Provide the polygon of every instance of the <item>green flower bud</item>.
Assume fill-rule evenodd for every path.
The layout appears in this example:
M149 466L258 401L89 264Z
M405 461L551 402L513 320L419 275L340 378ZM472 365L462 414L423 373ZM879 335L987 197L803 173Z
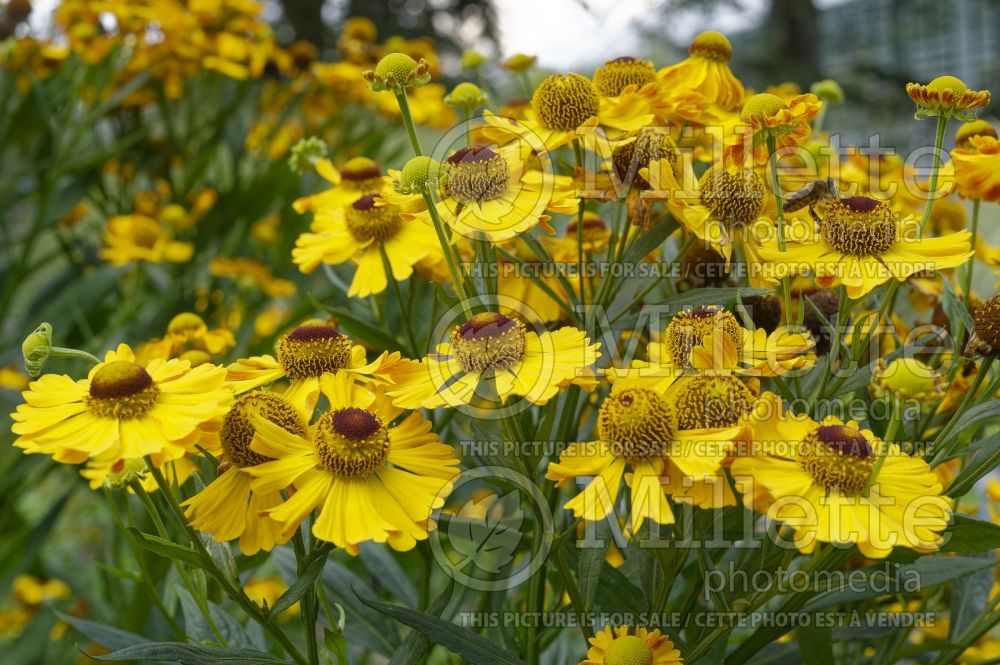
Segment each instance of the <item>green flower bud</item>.
M475 84L468 82L458 83L448 95L444 97L444 102L449 105L458 108L471 112L478 108L487 104L489 100L488 96Z
M40 376L44 365L50 356L52 349L52 326L48 323L41 323L31 334L26 337L22 344L22 352L26 371L30 378L34 379Z
M814 83L811 85L811 92L817 96L823 102L829 104L842 104L846 98L843 90L837 82L831 79L825 79Z
M317 161L327 156L327 147L324 141L318 137L314 136L299 140L293 147L288 161L290 169L296 173L301 174L314 169Z
M409 160L402 170L399 181L396 188L400 193L409 194L421 193L437 187L440 177L440 164L428 156L417 156Z
M364 73L364 77L374 91L392 91L399 94L406 88L423 86L431 80L427 62L423 59L417 61L408 55L396 52L388 54L379 61L374 70L369 70Z

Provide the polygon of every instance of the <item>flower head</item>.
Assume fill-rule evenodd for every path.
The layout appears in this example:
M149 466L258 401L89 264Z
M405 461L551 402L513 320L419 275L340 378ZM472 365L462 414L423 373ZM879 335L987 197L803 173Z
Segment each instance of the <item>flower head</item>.
M659 71L657 76L665 89L685 89L697 94L708 102L724 110L731 110L738 106L744 97L744 86L733 74L728 65L733 53L732 44L723 34L713 31L701 32L694 38L689 47L689 57L683 61Z
M924 403L932 403L940 401L945 389L943 375L915 357L901 357L888 362L881 358L872 374L871 393L877 398L896 398L906 400L914 400Z
M934 79L929 84L907 83L906 88L907 94L917 106L916 118L942 115L946 117L954 117L964 121L975 120L975 111L988 105L992 96L988 90L973 91L959 78L952 76L941 76Z
M581 661L580 665L679 665L683 662L680 653L669 638L658 630L650 630L640 626L632 630L626 625L615 627L607 626L589 639L590 647L585 660Z
M973 331L965 350L965 355L969 356L975 354L988 355L1000 353L1000 295L995 295L980 306L975 312Z
M638 59L633 57L625 56L608 61L594 72L593 81L599 95L606 97L617 97L629 86L640 88L645 85L656 81L656 73L651 62Z
M374 91L391 91L401 95L404 89L418 87L429 83L431 79L428 62L422 58L418 61L404 53L395 52L385 56L379 61L374 70L366 70L363 75Z
M470 82L462 82L455 86L449 94L444 98L444 102L449 105L462 109L469 113L485 105L489 102L489 98L487 94L475 84Z

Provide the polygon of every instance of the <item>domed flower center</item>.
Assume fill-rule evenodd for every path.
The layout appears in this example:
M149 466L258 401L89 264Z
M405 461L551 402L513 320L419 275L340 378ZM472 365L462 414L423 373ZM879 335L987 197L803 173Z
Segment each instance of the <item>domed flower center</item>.
M146 249L153 249L157 244L161 237L161 230L159 226L155 221L147 219L136 219L131 232L133 243L138 247Z
M738 173L731 173L721 166L715 166L703 175L700 184L700 201L711 213L714 218L732 226L744 226L754 221L763 209L765 197L765 188L762 179L754 172L749 170Z
M401 223L396 206L392 205L376 205L377 199L382 198L377 194L367 194L362 196L347 207L345 213L347 229L358 243L366 243L371 241L383 242L393 237L399 231Z
M644 128L638 135L634 141L617 146L612 153L612 164L616 174L621 182L648 189L649 185L637 176L640 169L649 167L651 161L658 160L664 160L668 161L675 174L680 164L680 155L676 145L668 133L654 128Z
M320 466L339 476L347 478L364 478L385 465L390 449L388 429L378 416L365 409L351 407L325 412L317 424L315 438Z
M488 312L476 315L460 326L455 328L451 336L452 351L462 367L467 371L505 370L514 365L524 354L526 335L524 324L519 321L497 313Z
M821 425L811 432L805 437L803 453L800 457L800 463L803 469L810 474L817 483L828 490L836 490L845 494L858 495L866 488L875 464L875 457L869 441L857 430L845 425Z
M506 191L509 177L507 164L504 158L485 146L472 145L460 149L446 160L447 170L446 190L449 196L463 204L480 203L484 201L497 199Z
M350 339L340 333L335 327L320 323L306 323L298 327L287 335L279 339L276 345L276 353L278 361L288 376L294 379L320 376L326 372L334 372L349 366L352 359L352 345Z
M379 166L373 161L365 157L356 157L349 160L340 170L341 186L348 189L364 193L378 191L382 185L382 175Z
M615 456L628 460L651 459L665 455L673 439L672 414L670 406L662 396L651 389L635 387L625 389L611 394L603 401L597 418L598 432L601 440L607 443Z
M744 383L733 377L723 376L719 377L702 377L685 380L675 396L674 407L677 414L677 427L682 430L733 427L752 410L754 399L753 393Z
M696 36L689 47L689 54L693 56L697 56L716 61L726 63L732 58L732 46L730 41L723 34L713 31L706 31Z
M173 334L185 334L192 333L206 326L201 317L196 314L189 312L183 312L173 317L167 327L167 332Z
M862 196L856 196L831 202L827 205L820 229L826 244L843 254L860 257L869 256L879 256L888 250L897 239L897 215L885 202Z
M623 636L615 639L611 642L604 654L604 665L652 665L654 657L653 652L643 639L636 636Z
M220 433L220 440L226 461L240 468L258 465L271 459L251 450L250 446L255 434L254 417L259 416L279 426L287 432L300 436L306 435L306 426L301 415L290 403L278 394L264 391L254 391L241 396L235 401L224 419Z
M707 335L726 335L739 350L742 346L742 329L732 313L720 307L709 306L703 308L679 312L671 321L665 332L665 344L673 362L678 367L689 367L691 350L696 346L701 345Z
M600 95L608 97L617 97L629 85L641 87L655 80L655 70L650 62L631 57L622 57L606 62L604 66L596 69L593 80L596 88Z
M96 371L91 379L89 392L84 401L87 408L94 415L105 418L128 419L138 418L147 412L157 401L159 390L149 373L142 366L130 361L118 360L102 364Z
M556 74L547 77L536 90L532 98L532 106L539 121L547 128L562 131L573 131L590 118L598 114L599 100L597 92L592 82L582 75L572 73L564 75Z
M1000 351L1000 295L990 298L975 311L974 322L974 334L984 343L990 347L988 353L994 353Z

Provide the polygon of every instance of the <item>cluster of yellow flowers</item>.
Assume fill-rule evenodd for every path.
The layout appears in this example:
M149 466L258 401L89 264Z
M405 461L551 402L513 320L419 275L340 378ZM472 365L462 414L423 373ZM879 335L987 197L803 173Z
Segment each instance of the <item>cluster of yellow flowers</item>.
M781 523L783 537L807 555L828 544L855 546L863 558L884 559L899 546L922 554L939 551L952 518L958 418L975 400L992 398L991 363L1000 350L1000 299L973 300L970 265L975 255L1000 268L1000 253L976 236L979 202L1000 202L1000 152L996 130L971 115L991 97L949 76L906 87L919 116L939 119L934 168L926 181L901 160L856 149L832 153L820 123L844 94L833 81L820 82L808 94L788 85L751 95L729 69L732 44L716 31L696 36L684 61L662 68L632 56L610 60L590 77L571 72L545 76L527 102L481 112L490 96L468 81L445 94L435 53L425 41L376 43L372 24L352 18L337 43L343 60L323 64L304 46L278 49L252 2L190 2L183 21L159 24L161 39L147 44L149 21L173 1L120 4L75 0L59 9L74 53L100 59L131 34L126 80L145 70L174 98L197 67L235 78L311 72L285 92L305 96L298 134L347 99L403 119L414 158L388 167L364 155L330 159L310 140L292 148L292 163L317 173L329 187L295 200L293 209L312 218L290 253L302 273L321 272L376 316L400 352L371 339L353 340L335 319L307 319L278 336L272 353L222 362L236 338L189 312L173 318L163 338L106 352L85 378L48 374L31 383L13 417L18 448L83 467L90 484L151 490L211 468L216 479L181 503L191 526L252 554L287 543L305 522L315 537L355 555L365 541L411 550L435 529L434 515L450 495L462 461L445 436L454 413L497 422L505 439L525 441L557 414L568 436L549 457L508 460L562 505L570 522L623 518L629 535L678 522L678 505L714 510L739 506ZM195 249L163 232L193 222L201 213L156 199L108 222L104 257L112 263L186 261ZM682 654L661 631L621 626L594 634L585 664L679 663ZM914 359L908 325L893 311L902 287L917 311L930 311L951 330L956 346L924 347ZM215 258L212 276L248 281L272 298L291 297L295 286L255 259ZM625 337L613 323L657 301L689 305L635 332L643 359L619 359ZM867 388L866 403L887 403L892 414L886 427L867 416L831 415L830 404ZM451 126L457 109L467 118L456 144L423 153L415 125ZM941 140L948 120L963 120L950 162L940 169ZM657 274L674 237L683 274ZM964 209L951 194L974 201L973 232L966 229ZM416 311L416 294L430 284L430 312ZM276 221L261 220L254 228L264 239L277 234ZM285 153L295 131L266 150L273 159ZM899 410L905 400L918 406L907 427ZM912 447L929 432L938 448L929 452ZM883 322L895 326L896 337L873 339ZM871 347L884 356L871 366L858 363ZM529 57L507 67L523 74L535 66ZM960 341L979 366L959 364ZM853 362L862 381L834 372ZM274 114L288 97L277 94L264 112ZM152 87L131 92L140 105ZM385 315L389 295L395 299L395 317ZM645 278L646 290L624 288Z

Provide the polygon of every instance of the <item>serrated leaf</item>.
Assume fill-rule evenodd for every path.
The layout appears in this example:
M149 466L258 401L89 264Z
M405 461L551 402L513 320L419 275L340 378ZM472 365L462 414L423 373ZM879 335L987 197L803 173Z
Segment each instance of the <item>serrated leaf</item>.
M187 665L203 665L207 663L232 663L242 665L258 665L287 664L289 661L265 652L250 649L232 648L224 649L205 647L176 642L159 642L126 647L104 655L89 657L104 661L127 661L146 660L159 662L174 661Z
M361 602L422 633L430 639L472 663L479 665L525 665L524 661L485 638L469 630L458 626L448 621L427 613L380 601L359 595Z

